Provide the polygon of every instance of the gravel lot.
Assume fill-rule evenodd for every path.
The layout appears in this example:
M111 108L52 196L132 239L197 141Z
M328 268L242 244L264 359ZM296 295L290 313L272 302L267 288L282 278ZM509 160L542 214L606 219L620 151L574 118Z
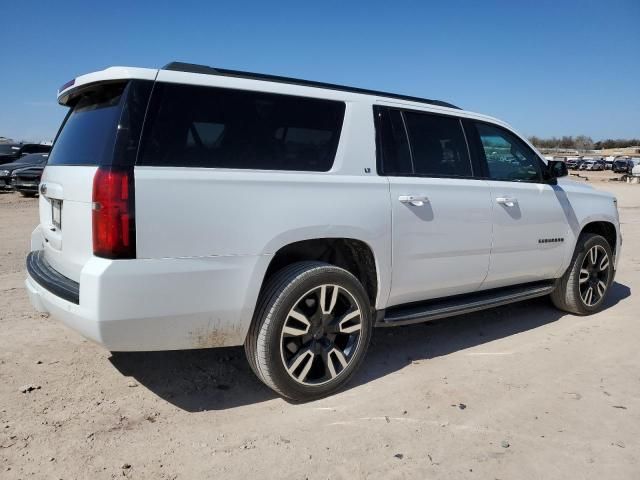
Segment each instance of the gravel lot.
M113 355L52 320L33 312L22 284L30 232L37 222L36 200L0 193L0 478L152 478L156 479L229 478L483 478L589 478L640 479L640 298L631 294L640 283L640 186L598 181L611 172L588 173L594 185L617 193L625 242L617 276L604 312L583 318L557 312L546 298L419 326L376 331L365 365L347 389L333 397L306 404L291 404L275 396L252 375L241 348L179 352L142 353ZM23 394L20 388L28 384L36 388Z

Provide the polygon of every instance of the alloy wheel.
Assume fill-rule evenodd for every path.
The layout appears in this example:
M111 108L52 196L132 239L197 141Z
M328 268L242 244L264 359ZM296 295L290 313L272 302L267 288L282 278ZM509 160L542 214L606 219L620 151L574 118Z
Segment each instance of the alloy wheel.
M585 305L591 307L597 305L603 298L609 285L610 265L610 259L605 249L600 245L596 245L590 248L583 260L579 276L579 288L581 298Z
M336 284L323 284L308 291L298 299L290 310L284 323L281 335L280 348L281 358L286 371L296 382L306 385L320 385L335 379L345 372L360 346L360 335L362 327L362 310L354 296L346 289Z

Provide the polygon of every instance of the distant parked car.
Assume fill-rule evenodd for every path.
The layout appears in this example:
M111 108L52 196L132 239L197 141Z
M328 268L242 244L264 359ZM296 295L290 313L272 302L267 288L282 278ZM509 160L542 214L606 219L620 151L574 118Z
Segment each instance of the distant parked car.
M17 158L19 158L19 153L21 146L20 144L0 144L0 164L8 163L11 162Z
M604 162L600 160L586 160L580 165L579 169L582 170L600 171L605 169L604 164Z
M628 168L627 173L632 174L635 169L637 172L637 166L640 165L640 158L633 158L628 160Z
M44 164L18 169L13 171L11 181L13 188L24 196L27 197L34 197L38 194L38 190L42 174L46 165Z
M616 160L615 160L612 167L612 171L615 173L627 173L629 169L629 160L627 159L618 159Z
M5 164L0 166L0 190L10 190L13 188L11 184L11 176L14 170L21 169L33 166L40 166L44 167L48 158L48 153L39 153L33 154L26 155L13 162Z
M51 149L51 145L33 144L0 144L0 165L11 163L25 155L39 153L49 153Z
M572 159L567 159L566 164L568 169L574 170L578 170L583 162L583 160L576 158L570 158Z
M615 159L612 157L605 157L604 162L605 171L606 170L612 170Z

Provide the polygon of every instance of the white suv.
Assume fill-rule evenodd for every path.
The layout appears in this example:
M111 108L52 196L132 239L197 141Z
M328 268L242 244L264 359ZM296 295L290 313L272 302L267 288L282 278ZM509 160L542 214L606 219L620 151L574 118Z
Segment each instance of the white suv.
M612 195L561 178L567 171L562 162L546 162L528 142L503 122L442 102L335 85L176 63L158 70L116 67L77 78L62 87L57 100L70 108L54 144L40 187L40 224L32 234L26 284L32 303L112 351L183 349L244 345L252 369L267 385L288 398L303 400L326 395L341 386L363 362L373 327L412 324L548 294L558 308L582 315L598 310L612 282L621 243L616 202Z

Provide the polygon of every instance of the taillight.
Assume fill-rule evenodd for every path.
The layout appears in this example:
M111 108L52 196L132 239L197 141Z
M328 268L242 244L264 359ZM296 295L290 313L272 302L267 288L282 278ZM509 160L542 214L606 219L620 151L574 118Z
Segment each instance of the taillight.
M93 247L94 255L107 258L116 259L135 258L136 253L135 242L134 190L133 169L120 169L116 167L100 167L96 172L93 182L92 213Z

